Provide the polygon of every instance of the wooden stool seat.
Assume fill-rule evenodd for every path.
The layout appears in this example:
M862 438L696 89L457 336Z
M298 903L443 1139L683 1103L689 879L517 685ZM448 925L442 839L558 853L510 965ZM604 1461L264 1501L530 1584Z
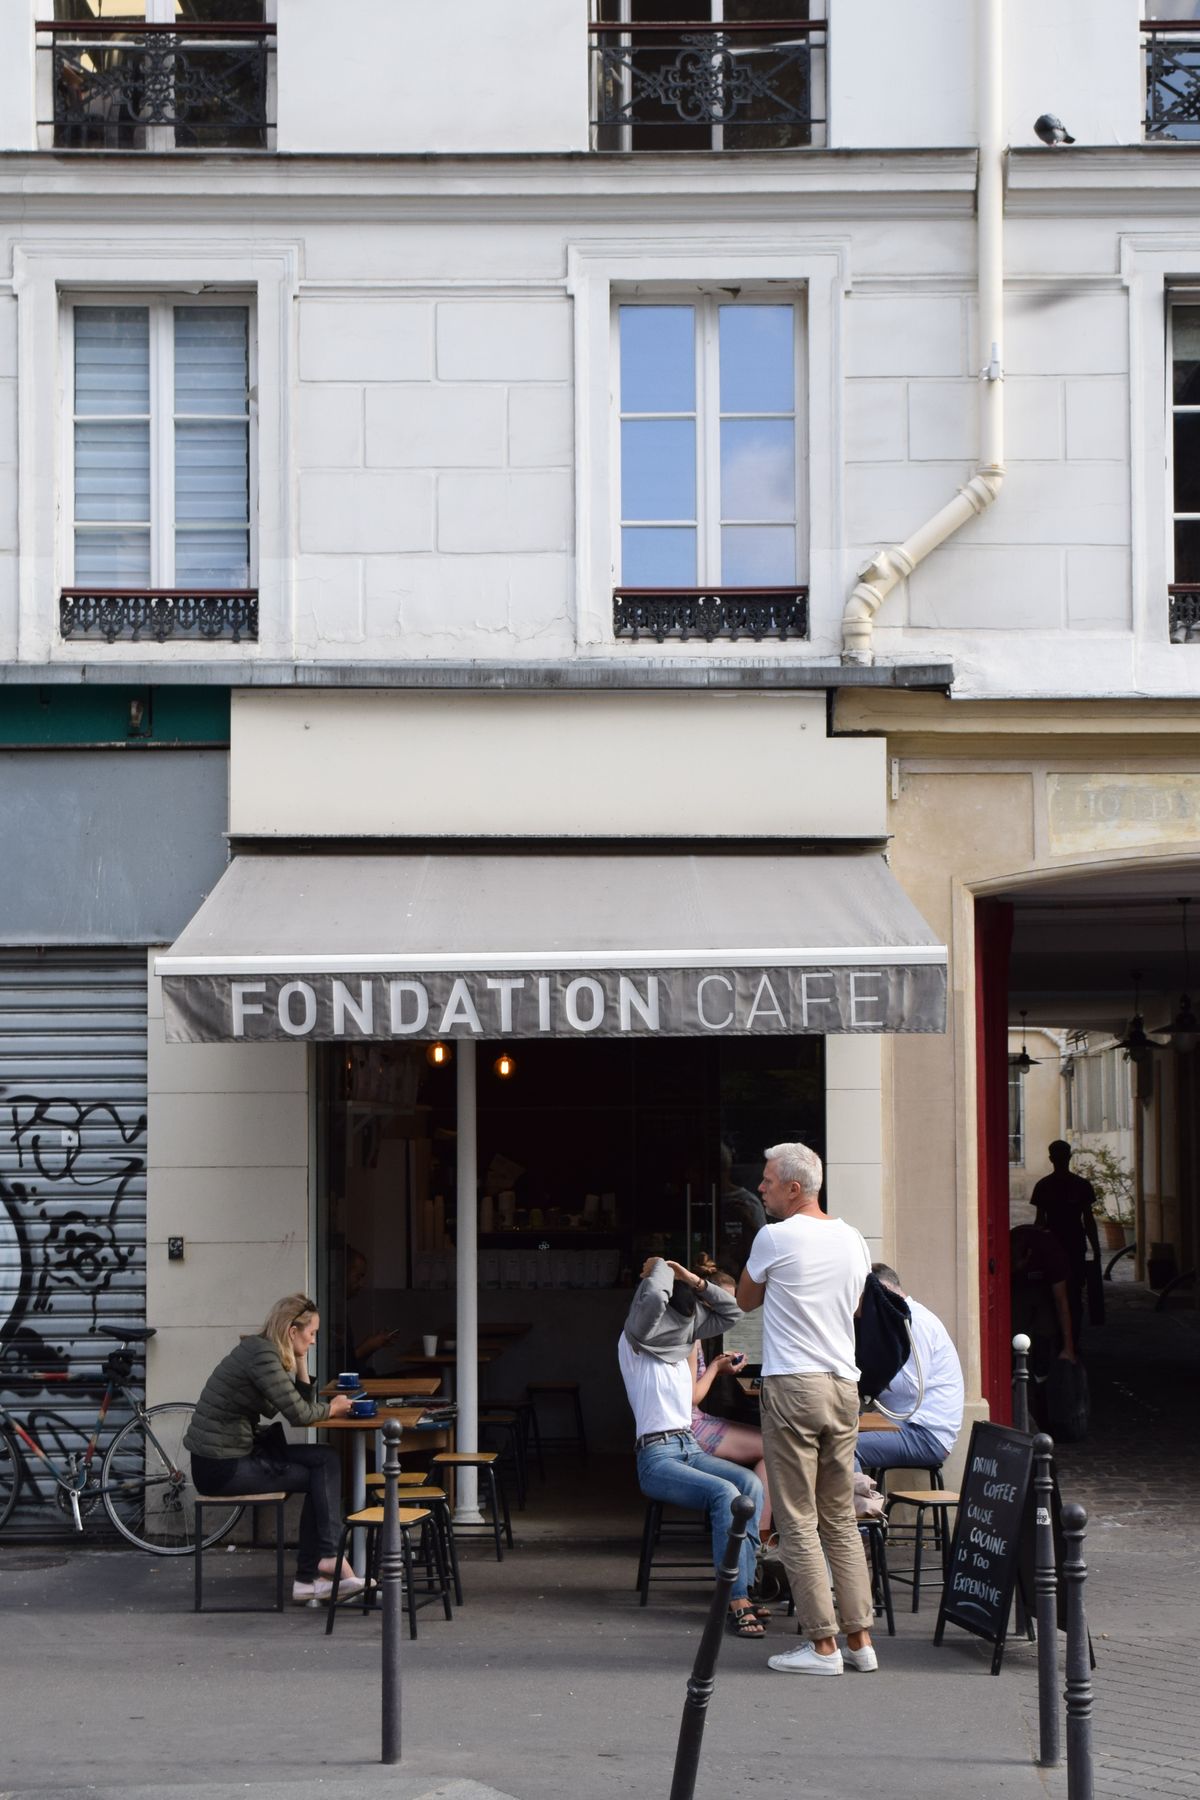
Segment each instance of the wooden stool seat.
M888 1495L887 1499L893 1502L930 1507L940 1507L957 1506L960 1497L958 1492L942 1489L930 1489L928 1490L897 1490Z
M433 1460L436 1465L467 1466L489 1466L495 1464L500 1456L498 1452L477 1451L473 1452L452 1452L444 1451L436 1454Z
M398 1477L398 1483L401 1488L408 1489L413 1489L424 1486L427 1482L429 1471L415 1471L406 1473L402 1471ZM382 1487L385 1482L385 1477L382 1471L368 1473L365 1478L366 1487Z
M365 1507L347 1515L347 1522L354 1525L382 1527L384 1516L384 1509L382 1505ZM420 1507L400 1507L397 1512L402 1526L412 1526L420 1523L431 1516L428 1508Z
M280 1490L270 1492L238 1493L228 1493L217 1496L213 1496L196 1493L193 1500L203 1505L215 1505L219 1504L234 1505L276 1503L286 1501L288 1495Z

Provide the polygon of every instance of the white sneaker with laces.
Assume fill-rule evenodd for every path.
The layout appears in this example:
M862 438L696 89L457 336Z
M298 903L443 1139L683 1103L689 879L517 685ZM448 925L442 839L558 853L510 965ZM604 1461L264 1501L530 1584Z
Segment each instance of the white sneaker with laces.
M843 1671L843 1660L841 1652L836 1649L830 1654L818 1653L812 1643L806 1640L795 1649L769 1658L767 1666L778 1672L832 1676L840 1676Z
M294 1581L292 1592L293 1603L306 1604L311 1601L328 1601L332 1590L332 1580L322 1577L318 1577L310 1582Z
M876 1672L879 1666L877 1656L873 1646L865 1645L856 1651L847 1646L842 1654L846 1667L856 1672Z

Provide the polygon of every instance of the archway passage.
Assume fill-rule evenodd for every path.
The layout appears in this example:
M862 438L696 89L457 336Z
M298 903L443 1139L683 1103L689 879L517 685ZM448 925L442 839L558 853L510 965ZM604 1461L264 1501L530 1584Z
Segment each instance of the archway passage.
M1042 1108L1043 1135L1104 1155L1128 1177L1130 1221L1135 1239L1133 1280L1157 1292L1178 1276L1165 1305L1194 1307L1200 1196L1200 1134L1196 1125L1200 1086L1200 1031L1187 1031L1194 960L1200 978L1200 891L1200 865L1190 859L1061 875L979 900L976 910L976 996L983 1385L994 1418L1008 1417L1010 1391L1008 1234L1011 1225L1034 1214L1010 1201L1015 1116L1030 1079L1050 1084L1050 1113ZM1013 1027L1040 1033L1026 1070ZM1029 1141L1031 1179L1046 1145ZM1111 1210L1108 1188L1100 1204Z

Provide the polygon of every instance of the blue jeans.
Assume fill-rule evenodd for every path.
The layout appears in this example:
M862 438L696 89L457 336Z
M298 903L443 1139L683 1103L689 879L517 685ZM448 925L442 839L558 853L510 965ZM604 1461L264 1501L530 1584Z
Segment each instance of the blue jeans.
M673 1436L648 1445L637 1453L638 1486L647 1498L707 1513L711 1526L714 1568L720 1569L732 1520L732 1502L739 1493L752 1499L755 1508L739 1556L738 1573L731 1592L731 1599L745 1599L754 1580L758 1542L758 1524L763 1502L762 1484L752 1471L702 1451L690 1433L685 1436Z
M897 1425L894 1430L861 1432L857 1439L856 1464L857 1469L870 1471L894 1468L924 1469L942 1465L949 1452L943 1450L939 1442L923 1426L910 1422Z

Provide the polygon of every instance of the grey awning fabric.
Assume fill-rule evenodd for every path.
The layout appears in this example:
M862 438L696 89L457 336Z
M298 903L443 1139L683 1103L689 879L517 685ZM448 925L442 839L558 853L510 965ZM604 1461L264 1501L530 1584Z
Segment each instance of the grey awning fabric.
M244 855L236 859L170 951L156 958L171 1041L486 1038L940 1031L945 1029L946 953L878 854L536 855L447 853L424 855Z

